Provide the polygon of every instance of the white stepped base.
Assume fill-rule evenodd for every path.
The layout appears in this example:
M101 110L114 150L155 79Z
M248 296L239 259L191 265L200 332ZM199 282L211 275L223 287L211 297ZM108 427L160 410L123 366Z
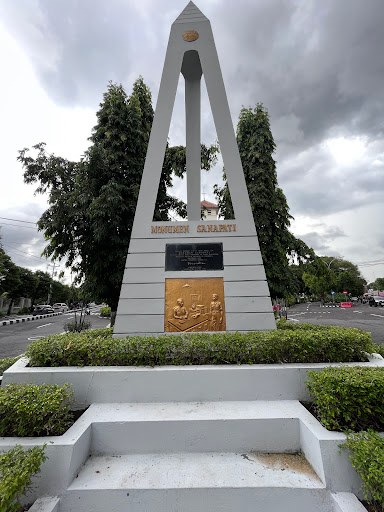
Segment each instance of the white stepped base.
M324 485L303 456L294 454L220 453L202 453L140 454L120 456L95 456L88 459L78 476L67 490L114 489L150 489L217 488L272 487L323 488Z
M106 492L102 490L85 491L81 493L77 492L60 499L60 512L179 512L336 512L330 493L323 489L310 490L310 489L265 488L213 489L202 488L196 489L158 490L154 491L130 490L116 490L112 492ZM363 512L347 509L342 512Z
M247 402L204 402L140 404L99 404L91 406L89 413L93 412L92 437L91 449L93 455L122 455L136 453L182 452L241 452L245 451L270 452L297 452L301 450L299 421L297 411L303 408L295 401L252 401Z
M294 512L309 511L329 512L333 510L330 501L330 496L315 473L302 456L283 454L268 455L252 453L185 453L163 454L156 453L142 455L110 456L90 457L61 500L60 505L60 512L85 511L102 512L141 511L193 512L197 510L215 512L254 511L258 509L264 512L290 511Z

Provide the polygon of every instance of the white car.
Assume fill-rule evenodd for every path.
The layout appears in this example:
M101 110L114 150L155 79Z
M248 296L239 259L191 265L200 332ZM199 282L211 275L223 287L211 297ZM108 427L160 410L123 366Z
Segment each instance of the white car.
M68 311L68 307L66 303L56 303L52 306L55 311L59 311L64 313L64 312Z

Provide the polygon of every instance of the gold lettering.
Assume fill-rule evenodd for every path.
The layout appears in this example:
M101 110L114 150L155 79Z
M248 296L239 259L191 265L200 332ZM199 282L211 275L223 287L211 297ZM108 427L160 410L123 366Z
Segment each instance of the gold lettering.
M217 225L214 225L214 232L218 232L219 231Z
M178 232L178 226L173 226L173 233Z
M207 228L208 228L208 232L212 232L213 225L212 227L212 225L208 225Z
M166 226L161 226L160 228L162 233L165 233L166 231Z
M232 225L230 224L229 223L228 228L229 232L233 231L232 230Z
M201 227L203 226L199 225L197 227L197 232L201 232Z
M151 226L151 231L152 233L156 233L157 229L156 230L156 226Z
M227 226L225 225L220 225L219 228L220 228L220 232L225 231L227 232Z
M233 231L236 231L236 224L233 224Z
M202 231L205 232L207 231L205 226L203 224L202 226Z
M189 234L189 225L185 225L187 226L184 226L184 232L187 233L188 232Z

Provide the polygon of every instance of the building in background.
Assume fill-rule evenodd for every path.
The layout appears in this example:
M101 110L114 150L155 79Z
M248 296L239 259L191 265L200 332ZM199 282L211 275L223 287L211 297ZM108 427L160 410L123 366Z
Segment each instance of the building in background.
M205 200L204 199L201 203L201 207L202 217L205 220L217 220L218 218L218 212L219 208L218 205L209 202Z

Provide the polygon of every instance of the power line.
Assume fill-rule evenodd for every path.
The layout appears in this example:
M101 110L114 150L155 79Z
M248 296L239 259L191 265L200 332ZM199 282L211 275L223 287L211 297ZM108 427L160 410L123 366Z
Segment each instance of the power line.
M16 251L25 254L29 256L40 260L41 259L45 259L21 250L20 249L12 248L12 247L8 250L14 252ZM4 243L1 245L7 246L9 245Z
M28 221L16 219L10 218L0 217L0 219L9 220L18 222L34 224L36 225L38 223L34 222Z
M34 230L39 229L37 227L33 228L34 227L25 226L14 224L9 223L5 222L1 222L0 226L1 225L9 225L19 227L17 228L32 229Z
M14 244L21 245L25 247L36 247L41 244L26 244L23 242L16 242L7 240L6 243L9 244ZM1 241L0 244L2 243Z

